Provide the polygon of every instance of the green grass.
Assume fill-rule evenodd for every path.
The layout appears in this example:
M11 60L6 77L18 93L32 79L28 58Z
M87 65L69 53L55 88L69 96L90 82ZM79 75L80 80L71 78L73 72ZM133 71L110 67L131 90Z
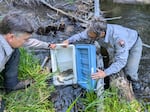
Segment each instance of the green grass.
M22 80L31 78L35 81L30 87L25 89L26 90L21 90L15 91L5 95L4 96L5 101L6 105L6 111L9 112L54 112L53 105L53 103L48 100L48 98L50 95L50 93L54 91L54 89L53 85L49 86L48 85L46 81L47 79L51 77L51 74L43 70L42 72L38 60L34 58L32 54L28 54L23 48L20 49L21 55L20 59L19 72L19 79Z
M66 112L70 112L73 107L77 102L81 95L81 93L73 102L66 111Z
M102 96L103 96L103 97L99 99L94 91L92 91L86 92L85 97L83 98L79 98L83 103L85 107L84 111L80 111L83 112L96 112L98 111L97 110L97 107L100 106L104 108L97 112L140 112L145 112L145 110L150 110L150 105L142 105L144 104L140 103L136 100L132 101L133 102L128 102L123 98L118 96L118 90L114 88L110 88L106 90L105 90ZM140 109L140 111L136 111L139 109Z
M5 99L6 109L7 112L55 112L55 110L53 107L53 103L48 100L48 99L50 95L54 90L54 86L53 85L49 86L48 85L46 81L48 79L53 75L44 70L42 72L38 60L33 57L33 55L27 53L24 49L20 49L21 53L19 71L19 79L22 80L30 78L34 79L35 82L28 88L24 90L15 91L8 94L1 93L0 97L1 95ZM104 112L136 112L136 109L140 106L142 110L142 111L139 112L144 112L144 110L146 110L150 111L150 105L144 105L140 104L136 101L130 102L128 102L124 99L119 97L117 89L112 88L107 90L103 92L103 97L104 98L98 99L94 91L90 91L86 92L85 97L81 99L81 95L79 95L66 111L69 112L78 101L82 101L85 107L85 109L80 111L83 112L96 112L98 105L99 105L103 106ZM0 77L1 80L3 78L1 77Z

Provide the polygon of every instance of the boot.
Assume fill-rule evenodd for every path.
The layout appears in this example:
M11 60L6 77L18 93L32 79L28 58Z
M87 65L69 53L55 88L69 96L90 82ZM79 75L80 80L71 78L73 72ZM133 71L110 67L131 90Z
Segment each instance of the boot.
M132 86L134 91L140 91L141 87L140 81L132 81Z
M18 83L15 87L7 89L6 88L6 93L8 93L12 91L21 90L19 89L24 89L30 86L33 81L28 79L29 80L19 81Z

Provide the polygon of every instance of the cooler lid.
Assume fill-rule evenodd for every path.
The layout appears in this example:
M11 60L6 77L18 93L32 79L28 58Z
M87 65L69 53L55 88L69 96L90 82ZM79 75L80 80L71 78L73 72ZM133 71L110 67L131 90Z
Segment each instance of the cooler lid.
M77 44L76 47L76 60L77 76L77 83L82 87L86 89L91 90L95 89L96 84L96 80L92 80L91 78L91 74L95 72L96 72L96 47L94 45L88 44Z

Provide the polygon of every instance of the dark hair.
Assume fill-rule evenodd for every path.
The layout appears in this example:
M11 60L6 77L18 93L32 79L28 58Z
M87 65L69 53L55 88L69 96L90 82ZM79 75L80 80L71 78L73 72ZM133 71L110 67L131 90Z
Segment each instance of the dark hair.
M34 31L34 30L31 24L27 19L27 17L26 19L23 15L16 13L11 13L13 14L9 14L5 16L2 20L0 24L0 32L1 34L5 34L15 32L20 32L33 33Z
M98 35L103 31L106 32L107 28L107 23L105 19L101 16L97 17L94 17L91 21L88 26L88 30L91 31L92 31Z

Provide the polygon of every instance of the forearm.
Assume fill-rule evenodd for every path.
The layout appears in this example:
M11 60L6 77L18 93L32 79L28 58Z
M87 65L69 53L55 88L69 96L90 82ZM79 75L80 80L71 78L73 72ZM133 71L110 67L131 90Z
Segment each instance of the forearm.
M87 39L88 38L87 31L86 30L82 32L74 35L72 36L68 39L67 39L69 43L73 43L77 41L79 41L83 39Z
M45 42L35 39L30 39L26 42L25 42L24 46L30 48L41 48L48 49L49 47L49 43Z
M121 69L125 67L127 60L125 59L123 60L119 60L111 64L108 68L104 70L105 74L108 76L112 74L118 73Z

